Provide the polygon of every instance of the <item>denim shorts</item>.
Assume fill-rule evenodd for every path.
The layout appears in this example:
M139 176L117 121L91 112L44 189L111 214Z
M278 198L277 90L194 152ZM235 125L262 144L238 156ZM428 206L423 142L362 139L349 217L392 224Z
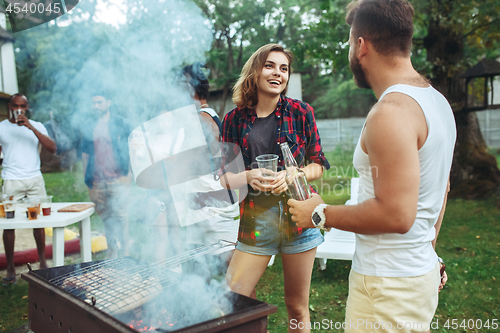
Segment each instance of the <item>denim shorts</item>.
M282 232L279 227L280 219L280 207L277 205L255 217L256 228L255 233L257 236L255 245L249 245L239 242L236 247L239 251L259 255L275 255L279 253L292 254L304 252L312 249L323 243L324 239L319 229L311 228L304 229L300 235L294 236L289 239L289 236Z

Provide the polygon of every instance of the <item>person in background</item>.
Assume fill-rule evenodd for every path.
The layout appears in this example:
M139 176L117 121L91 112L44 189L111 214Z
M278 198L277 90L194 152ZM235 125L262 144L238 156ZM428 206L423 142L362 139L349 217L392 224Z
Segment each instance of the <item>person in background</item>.
M202 70L205 66L199 62L185 67L181 70L181 79L193 99L198 110L205 138L209 148L213 174L201 175L197 178L193 188L188 200L190 208L194 214L200 214L201 221L187 227L187 236L188 242L196 246L213 244L223 240L235 243L237 240L239 207L236 193L227 190L222 187L218 179L213 176L220 168L220 139L222 124L216 112L208 105L207 100L209 93L209 81ZM218 251L220 262L220 270L225 274L235 247L227 246Z
M351 27L349 41L349 62L356 82L359 87L373 90L378 100L369 113L353 155L353 163L360 176L358 195L360 204L349 206L325 205L319 195L303 202L289 200L293 220L300 227L322 229L331 227L356 233L356 246L349 278L349 293L346 308L346 332L424 332L428 329L438 304L438 292L446 277L440 277L440 265L434 246L440 227L445 207L456 136L456 128L452 109L445 97L430 85L413 67L410 58L413 34L413 7L407 0L362 0L353 2L348 7L346 21Z
M41 123L28 119L26 113L29 109L28 99L23 94L17 93L12 96L8 102L9 118L0 123L0 151L4 153L2 176L4 183L4 192L14 200L18 200L26 196L46 196L45 184L40 169L40 163L39 144L51 153L56 153L56 143L49 137L46 129ZM7 265L7 275L3 279L3 285L8 286L16 283L16 273L14 263L15 230L3 230L3 239ZM34 228L33 233L36 243L39 258L40 268L47 268L45 253L45 233L44 228Z
M91 201L95 203L97 212L103 221L108 249L107 257L113 257L119 255L128 255L128 203L131 179L129 163L128 137L131 131L130 125L127 120L111 111L112 101L106 92L100 91L93 94L91 98L92 108L95 116L87 121L83 126L81 148L85 183L88 187Z
M323 242L323 237L319 230L298 228L290 219L284 191L288 188L285 180L286 170L280 171L272 182L267 184L256 164L256 157L263 154L275 154L279 156L279 167L284 165L280 144L287 142L298 165L305 174L308 181L318 179L329 165L323 153L312 107L301 101L286 97L292 59L292 53L277 44L267 44L258 49L247 61L234 88L233 102L238 106L226 115L223 122L223 168L221 182L225 188L233 189L248 188L249 195L241 202L238 241L235 253L230 263L226 277L228 284L233 291L250 297L252 292L265 270L272 255L281 254L284 274L285 298L289 320L293 322L309 322L309 292L311 277L317 246ZM231 152L240 148L243 156L245 171L240 172L225 168ZM235 146L227 149L228 144Z

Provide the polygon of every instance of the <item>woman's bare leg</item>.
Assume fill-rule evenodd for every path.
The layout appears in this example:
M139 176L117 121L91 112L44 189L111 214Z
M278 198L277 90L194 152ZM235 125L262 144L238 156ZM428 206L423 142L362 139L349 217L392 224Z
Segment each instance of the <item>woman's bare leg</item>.
M271 257L272 256L257 255L244 252L236 249L229 265L226 277L227 282L232 291L246 296L250 297L256 285L263 274Z
M310 330L305 328L310 319L309 308L309 294L312 271L314 264L316 248L304 252L295 254L282 254L282 259L284 275L285 299L289 321L288 332L310 332ZM299 326L304 328L300 330Z

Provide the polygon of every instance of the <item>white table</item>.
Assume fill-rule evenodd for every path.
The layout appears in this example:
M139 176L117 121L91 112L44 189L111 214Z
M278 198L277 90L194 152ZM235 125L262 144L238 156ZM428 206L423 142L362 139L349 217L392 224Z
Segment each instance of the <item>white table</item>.
M65 227L77 222L79 223L81 257L83 262L87 262L92 260L91 251L91 236L90 217L94 212L94 207L92 207L80 212L57 212L58 209L71 205L85 202L64 202L60 203L52 203L52 208L51 215L47 216L39 214L37 220L30 220L26 217L26 213L21 209L16 209L15 218L12 219L0 218L0 229L24 229L53 227L53 266L64 266L64 227Z

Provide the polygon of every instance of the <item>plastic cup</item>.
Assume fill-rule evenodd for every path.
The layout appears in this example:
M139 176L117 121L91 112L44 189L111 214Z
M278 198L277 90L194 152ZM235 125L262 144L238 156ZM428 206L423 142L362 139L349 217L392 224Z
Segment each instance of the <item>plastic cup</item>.
M0 196L0 218L5 218L5 210L3 204L3 203L9 199L9 197L5 193L5 189L6 188L2 187L2 194Z
M5 215L7 219L13 218L15 217L16 203L17 202L10 200L8 200L3 202L4 209L5 211Z
M18 110L14 110L13 112L16 123L18 123L18 117L23 114L23 111L20 109L16 109Z
M41 198L41 206L42 212L44 216L49 216L51 213L52 196L45 196Z
M38 217L39 212L40 208L40 199L38 198L32 197L34 198L29 198L26 202L27 209L28 213L28 219L31 220L36 220Z
M256 158L256 162L257 160L258 167L261 171L262 177L269 179L263 182L266 184L270 183L275 179L277 171L278 157L278 155L272 154L265 154L257 157Z

